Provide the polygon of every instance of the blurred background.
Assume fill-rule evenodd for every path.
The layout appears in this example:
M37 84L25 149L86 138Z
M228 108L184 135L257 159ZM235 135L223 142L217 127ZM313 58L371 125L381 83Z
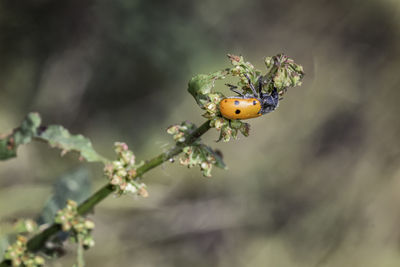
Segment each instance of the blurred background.
M21 1L2 0L0 4L0 134L15 128L29 111L39 111L45 124L61 124L74 133L81 133L91 139L97 151L110 158L114 157L113 141L126 141L139 160L153 157L174 143L164 130L170 125L187 119L200 125L204 120L201 111L186 90L188 80L196 74L212 72L230 66L226 53L241 54L259 69L264 70L263 57L284 53L303 66L306 74L303 85L289 90L277 111L251 121L251 136L227 143L214 143L218 136L215 130L208 132L202 140L222 151L229 170L214 169L212 178L203 178L198 168L190 169L168 162L144 176L150 196L146 199L129 197L109 198L97 206L91 217L97 225L94 234L96 246L84 254L88 266L361 266L400 266L400 112L400 2L395 0L281 1L276 0L190 1L97 0L75 1L26 0ZM54 189L54 183L78 176L87 195L105 184L101 164L80 163L74 153L64 156L43 144L33 143L20 148L17 158L0 163L0 224L4 227L18 218L37 218ZM76 259L75 247L68 244L66 255L48 266L71 266ZM222 81L216 88L228 92Z

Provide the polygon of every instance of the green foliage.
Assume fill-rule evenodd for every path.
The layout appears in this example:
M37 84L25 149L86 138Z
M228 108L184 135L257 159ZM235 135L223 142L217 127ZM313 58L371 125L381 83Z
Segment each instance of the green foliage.
M146 189L146 185L144 183L140 183L137 177L137 168L144 164L135 164L135 156L131 150L129 150L127 144L119 142L114 143L115 151L118 156L117 160L111 161L113 162L105 164L104 172L110 183L114 188L117 195L121 196L123 194L130 193L147 197L148 193Z
M215 81L224 79L229 75L240 78L236 86L241 88L243 93L251 92L249 81L254 84L260 82L263 92L270 93L276 88L281 96L290 87L299 86L304 75L302 67L286 56L280 54L273 57L264 59L267 69L265 76L250 63L245 61L241 56L228 55L233 67L206 75L202 74L194 77L189 82L188 91L195 99L197 104L206 112L202 115L209 120L198 127L192 123L186 121L180 124L170 126L166 131L173 136L176 145L169 150L148 161L136 164L135 156L125 143L115 142L115 151L117 155L117 159L111 162L97 153L94 149L89 139L81 135L72 135L63 127L58 125L42 126L40 116L36 113L29 113L19 128L14 129L11 134L4 136L0 139L0 160L8 159L16 156L18 145L29 143L33 138L47 143L51 146L62 150L62 155L71 151L79 152L81 158L91 162L101 162L105 164L104 173L109 180L108 184L77 206L88 194L90 185L86 173L64 178L56 184L54 196L47 203L39 221L53 224L45 230L35 236L28 242L25 237L19 236L14 244L8 247L4 257L8 261L0 263L1 267L10 263L14 266L39 266L44 264L44 260L29 251L36 251L44 247L46 241L61 230L69 233L70 239L78 244L78 266L84 266L82 250L94 246L94 241L91 234L95 224L82 216L113 192L120 195L130 192L144 197L148 195L145 184L140 182L144 173L183 152L180 163L190 168L198 165L204 176L210 177L213 166L226 169L221 153L202 143L200 137L212 127L216 128L220 133L219 140L228 141L232 138L237 138L239 131L245 136L249 135L250 125L239 120L229 120L221 116L219 109L219 103L225 97L222 93L214 91ZM25 233L33 233L38 229L36 224L26 220L19 224L19 228ZM66 200L67 205L61 209Z
M241 132L245 137L249 136L250 129L250 125L249 123L245 123L240 120L228 120L224 118L220 117L217 117L210 121L212 127L215 127L220 133L219 139L217 141L222 141L226 142L230 141L231 138L237 139L238 133L239 132Z
M180 163L185 166L191 168L195 166L199 166L202 172L203 176L210 177L211 175L211 170L213 165L226 170L226 166L223 161L221 153L215 151L210 147L203 144L200 139L198 139L190 145L183 148L184 155L180 159ZM167 133L173 135L174 140L177 144L181 144L187 140L188 138L197 128L194 124L186 121L180 124L174 125L167 128Z
M6 251L10 251L10 242L16 239L20 235L24 234L25 235L31 235L38 232L39 230L38 224L34 220L30 219L19 219L10 225L4 224L0 226L0 261L4 259ZM12 252L9 256L15 255ZM8 259L11 260L10 256Z
M214 88L216 79L217 80L224 79L228 73L228 70L222 70L224 71L220 71L210 74L201 74L193 77L189 82L188 87L188 91L195 99L198 105L202 108L203 108L205 104L209 102L209 94L213 91L210 91ZM222 93L221 96L223 96Z
M62 155L70 151L76 151L80 153L81 157L90 162L101 162L105 163L107 160L96 152L93 148L91 143L89 139L79 134L77 135L71 135L68 130L61 126L57 125L50 125L46 129L36 136L37 137L48 142L51 147L58 148L62 150Z
M228 54L228 58L229 58L233 67L229 69L229 73L233 76L235 76L239 78L239 80L237 84L238 87L242 88L244 92L252 93L250 92L252 92L249 86L248 82L247 77L249 77L252 83L255 84L260 76L261 76L261 71L257 70L250 62L245 62L243 56L239 56Z
M203 109L207 109L207 104L211 103L215 104L215 98L220 97L225 97L219 92L215 92L214 89L216 80L224 79L229 75L240 78L236 85L246 93L251 93L251 92L247 78L249 76L251 83L256 84L259 78L263 84L263 91L270 93L275 87L278 91L281 94L290 87L300 86L304 73L302 66L297 64L285 55L281 54L271 57L266 57L264 61L267 69L264 76L261 71L256 69L250 62L246 62L242 56L237 56L228 54L228 58L229 58L233 67L220 71L209 74L201 74L193 77L190 81L188 87L188 91L195 99L199 106Z
M246 138L249 134L250 125L239 120L229 120L221 116L219 109L219 103L225 96L221 93L214 90L216 80L221 79L225 79L227 76L238 77L237 87L242 89L242 93L252 93L248 79L253 84L262 83L262 90L266 93L271 93L276 88L281 97L287 90L290 87L300 86L304 74L302 66L295 64L293 60L282 54L279 54L273 57L266 57L264 61L267 69L266 74L262 76L262 72L256 69L250 62L246 62L242 56L231 55L227 54L233 67L224 70L209 74L201 74L194 77L189 81L188 91L195 99L200 108L207 112L202 116L211 120L211 126L216 128L220 133L218 141L228 142L232 138L236 139L240 131Z
M195 166L199 166L202 172L203 176L207 177L211 177L211 171L213 165L226 170L226 166L222 159L222 155L217 151L215 151L210 147L203 144L196 144L198 145L188 146L183 149L184 154L182 158L180 158L180 163L185 166L191 168Z
M268 89L271 90L275 87L281 95L290 87L300 86L302 83L301 81L305 75L302 66L294 63L293 59L288 58L287 56L282 54L278 54L277 56L265 58L265 63L268 70L266 75L263 77L263 81L269 85Z
M0 137L0 160L5 160L11 158L16 157L17 151L18 146L20 145L29 143L36 134L41 122L41 119L38 113L29 113L26 117L22 122L20 127L14 129L12 133L2 138Z
M19 234L28 233L34 233L38 231L38 225L34 220L30 219L19 219L14 223L13 228L14 232Z
M178 143L182 143L186 141L188 137L191 134L197 129L196 125L188 121L185 121L180 124L173 125L169 126L166 130L168 134L173 135L174 141ZM198 144L200 141L200 139L198 139L192 144Z
M91 231L93 230L95 226L93 222L83 217L78 214L78 204L74 201L68 199L66 207L62 209L57 212L54 222L61 225L61 229L65 232L70 232L70 240L77 243L81 243L85 249L87 249L94 246L94 241L91 235Z
M62 150L62 155L70 151L77 151L81 157L89 162L107 162L107 160L96 152L93 148L89 139L81 135L72 135L63 127L58 125L44 126L40 126L41 119L38 113L29 113L18 128L14 129L12 133L4 137L0 138L0 160L5 160L16 156L17 149L19 145L26 144L35 138L47 142L51 147L55 147Z
M83 168L79 168L79 169L69 172L63 175L57 179L53 187L53 193L52 195L45 204L38 221L39 224L52 223L56 214L58 210L62 209L69 198L70 199L76 201L77 203L81 203L90 196L91 188L91 181L89 177L89 173L87 169Z
M17 236L17 238L16 242L9 246L6 251L4 257L4 259L10 262L12 266L19 266L34 267L43 266L45 262L43 258L27 251L27 239L23 236Z
M62 231L69 233L69 240L74 243L77 243L77 263L79 264L73 266L84 266L83 249L88 249L94 246L95 244L94 240L91 234L92 230L94 229L95 225L92 221L80 215L78 211L78 203L72 200L67 200L65 208L58 210L54 220L55 224L60 224Z

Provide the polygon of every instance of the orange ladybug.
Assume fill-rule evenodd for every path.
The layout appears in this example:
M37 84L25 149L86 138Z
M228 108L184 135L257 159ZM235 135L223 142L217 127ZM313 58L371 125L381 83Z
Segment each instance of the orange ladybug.
M249 77L246 74L245 76L248 80L251 89L254 94L244 94L239 91L236 91L237 87L232 85L227 84L233 92L234 92L240 95L233 97L228 97L221 100L219 104L219 110L222 116L228 119L235 119L241 120L246 119L255 118L273 111L278 107L279 99L279 95L275 87L271 93L272 94L262 93L262 87L261 76L259 79L258 94L256 91Z

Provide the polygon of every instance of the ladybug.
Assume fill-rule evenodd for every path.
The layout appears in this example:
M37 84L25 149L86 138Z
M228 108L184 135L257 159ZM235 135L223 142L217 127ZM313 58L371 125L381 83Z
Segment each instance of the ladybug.
M260 77L258 81L258 94L256 91L249 77L245 75L248 81L253 94L248 93L244 94L236 90L237 87L232 85L227 84L233 92L239 94L239 96L228 97L221 100L219 104L219 109L222 116L228 119L235 119L241 120L246 119L255 118L273 111L278 107L279 95L277 90L275 87L270 94L262 93L262 82Z

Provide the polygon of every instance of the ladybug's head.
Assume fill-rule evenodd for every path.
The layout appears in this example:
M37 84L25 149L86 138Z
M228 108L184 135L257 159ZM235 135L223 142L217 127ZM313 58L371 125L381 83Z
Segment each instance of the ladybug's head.
M279 96L278 92L276 88L275 87L271 93L272 94L261 93L262 113L263 114L265 114L275 110L278 105L279 101Z

